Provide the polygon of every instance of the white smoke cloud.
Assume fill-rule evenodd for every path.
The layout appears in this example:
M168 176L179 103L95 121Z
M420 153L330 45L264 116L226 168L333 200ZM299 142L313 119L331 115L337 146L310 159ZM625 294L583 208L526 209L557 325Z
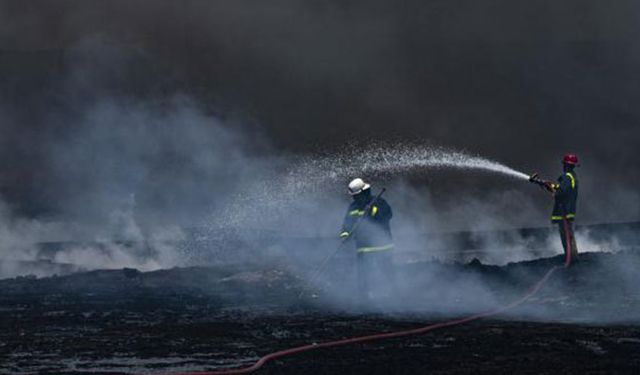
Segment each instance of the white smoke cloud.
M508 231L514 228L547 223L548 200L533 201L519 189L532 189L521 173L492 160L430 145L372 142L367 149L360 145L345 145L344 151L329 155L285 155L272 148L265 136L239 121L223 120L186 96L174 95L167 98L119 97L105 92L91 93L96 72L85 66L69 82L91 98L74 98L72 112L53 110L46 118L54 124L63 121L68 125L58 132L49 130L45 151L48 169L40 172L41 189L54 208L53 216L30 219L14 215L6 204L0 207L0 278L32 273L39 276L82 270L130 267L146 270L220 262L267 267L282 266L308 279L324 256L333 251L339 242L335 237L350 199L343 188L351 177L366 177L378 190L383 186L390 188L385 195L396 212L392 224L397 246L395 262L405 264L434 259L442 263L467 262L476 257L484 263L501 264L561 253L560 242L555 232L542 239ZM491 289L472 276L459 280L442 280L436 268L427 268L418 279L398 278L409 292L421 292L427 305L473 310L495 302ZM472 191L469 196L432 195L428 187L410 185L410 172L428 175L431 184L439 184L443 178L495 178L505 182L490 191ZM330 279L341 269L344 277L354 275L352 253L348 249L337 257L345 263L328 272L318 282L334 284L328 291L338 307L353 297L353 288ZM615 241L602 243L581 232L578 236L581 251L617 248ZM450 234L462 230L468 231L469 241L480 245L470 248ZM68 242L53 251L42 250L42 242ZM431 295L422 289L426 282L438 286ZM195 241L189 229L203 226L200 236ZM396 301L394 308L416 308ZM446 168L454 168L453 174L441 175ZM110 59L116 66L119 59Z

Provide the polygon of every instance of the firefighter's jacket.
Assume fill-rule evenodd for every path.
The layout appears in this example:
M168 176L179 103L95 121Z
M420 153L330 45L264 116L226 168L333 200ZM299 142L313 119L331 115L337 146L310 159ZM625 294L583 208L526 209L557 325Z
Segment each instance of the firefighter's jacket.
M393 248L393 244L390 226L390 220L393 214L390 206L384 199L378 198L374 204L365 212L367 206L374 198L372 197L365 201L353 201L348 209L340 236L344 238L353 236L358 253L363 253L389 250Z
M565 173L558 178L558 183L554 185L555 189L554 200L555 201L551 218L552 222L559 222L566 218L566 219L573 220L576 214L576 205L578 193L578 180L574 171L570 171Z

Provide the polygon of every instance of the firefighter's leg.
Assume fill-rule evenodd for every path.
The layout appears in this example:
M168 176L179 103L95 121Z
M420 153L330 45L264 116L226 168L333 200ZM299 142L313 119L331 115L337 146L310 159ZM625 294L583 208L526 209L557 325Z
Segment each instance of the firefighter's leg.
M384 283L383 287L386 293L390 296L397 296L398 292L395 266L393 262L393 250L388 250L384 251L380 260L382 264L380 268L381 270L381 278Z
M358 294L358 298L360 303L364 303L368 301L371 287L370 281L371 267L371 259L367 253L357 253L357 272Z
M575 239L572 220L563 219L563 220L559 222L559 230L564 251L567 266L576 261L577 261L577 245ZM570 252L570 254L567 253Z
M567 254L567 240L566 242L567 237L567 233L565 229L566 227L564 221L559 221L558 224L559 232L564 252L565 258Z
M371 259L371 266L369 283L371 292L370 294L373 299L377 299L381 297L385 297L387 293L386 266L386 255L387 251L381 251L377 252L372 252L366 255Z

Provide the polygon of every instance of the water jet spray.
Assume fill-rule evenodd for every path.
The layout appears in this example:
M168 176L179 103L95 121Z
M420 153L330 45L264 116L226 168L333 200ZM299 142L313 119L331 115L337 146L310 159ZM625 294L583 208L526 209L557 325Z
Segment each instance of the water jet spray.
M300 172L315 174L319 171L324 178L345 177L362 174L391 173L403 173L428 169L454 168L459 169L472 169L501 174L528 181L530 176L498 162L481 157L439 147L430 147L406 145L402 144L382 145L367 145L364 151L360 148L356 149L352 146L348 151L325 157L304 159L298 167Z

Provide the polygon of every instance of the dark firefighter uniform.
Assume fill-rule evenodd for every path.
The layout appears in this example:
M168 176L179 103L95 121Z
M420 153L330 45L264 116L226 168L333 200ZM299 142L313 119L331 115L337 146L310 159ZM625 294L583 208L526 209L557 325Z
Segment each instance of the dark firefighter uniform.
M558 178L558 183L553 185L554 191L554 205L551 218L552 222L558 224L562 243L564 250L566 256L567 248L570 243L571 257L574 258L577 256L577 246L574 235L573 222L576 216L576 207L578 192L578 180L574 170L568 170ZM568 244L567 240L571 241Z
M367 207L373 199L370 190L366 190L354 196L354 200L349 207L345 217L340 237L344 239L351 237L355 244L357 255L358 290L363 298L368 298L382 290L388 290L393 288L394 274L391 251L394 247L390 228L390 220L393 215L391 208L384 199L378 198L366 213Z

